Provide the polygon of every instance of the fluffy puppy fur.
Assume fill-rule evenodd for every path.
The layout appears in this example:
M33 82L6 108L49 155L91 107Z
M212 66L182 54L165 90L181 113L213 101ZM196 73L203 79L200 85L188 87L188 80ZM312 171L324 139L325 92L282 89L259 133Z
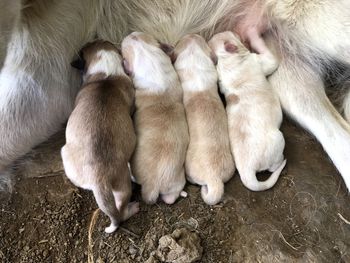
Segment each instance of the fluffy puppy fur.
M286 163L283 156L283 152L285 144L283 136L279 129L282 119L282 112L278 98L271 88L266 79L266 76L271 74L279 66L273 55L267 49L266 53L258 54L250 53L249 51L232 32L224 32L216 35L209 41L209 45L218 57L218 62L217 66L220 82L220 88L226 99L227 104L226 108L229 122L229 132L232 152L243 184L249 189L253 191L262 191L271 188L277 181L282 170ZM269 179L263 182L258 181L255 172L267 170L273 172Z
M131 183L128 164L136 144L136 138L131 117L131 112L134 101L134 89L131 81L123 71L122 60L116 48L109 42L98 41L90 44L82 49L82 57L85 63L82 89L77 96L75 107L68 121L66 132L66 143L61 152L66 175L76 186L93 191L97 204L104 213L109 216L112 224L104 230L108 233L115 232L120 222L126 220L139 210L138 203L129 203L131 192ZM78 67L83 65L75 63Z
M216 32L231 30L237 31L243 40L249 42L249 37L244 33L254 29L263 36L269 47L280 58L280 66L269 78L269 82L278 94L284 111L299 124L315 136L323 146L342 176L348 188L350 188L350 119L350 89L344 89L345 94L341 94L343 112L348 122L337 112L325 94L323 78L326 69L334 69L334 61L340 62L350 68L350 1L312 0L168 0L159 1L149 0L133 0L127 1L105 0L98 1L88 0L11 0L4 0L5 5L0 7L0 52L5 52L5 62L0 73L0 150L0 190L11 186L7 171L8 167L18 158L61 128L72 110L74 100L79 84L78 75L70 68L69 63L78 49L96 35L102 38L117 43L130 31L144 31L153 35L158 39L175 44L184 35L190 33L200 33L208 39ZM9 5L21 5L12 9Z
M202 197L205 202L210 205L215 205L221 200L224 193L224 183L228 181L234 174L235 168L230 148L230 144L228 134L227 118L224 106L219 96L217 83L218 77L214 63L216 63L216 57L202 37L198 35L187 35L179 41L175 49L175 57L176 61L174 65L180 79L183 88L184 98L183 98L189 130L190 141L186 156L185 167L187 179L192 183L202 185L201 192Z
M124 39L122 43L122 53L125 60L125 69L131 74L136 90L136 111L134 117L135 126L137 137L137 146L131 162L132 172L137 181L142 187L142 196L144 201L151 204L156 202L160 194L164 202L168 204L173 204L182 192L185 182L184 163L189 140L187 123L184 108L182 102L182 92L181 85L169 57L161 48L168 49L165 45L160 44L150 35L138 32L134 32Z

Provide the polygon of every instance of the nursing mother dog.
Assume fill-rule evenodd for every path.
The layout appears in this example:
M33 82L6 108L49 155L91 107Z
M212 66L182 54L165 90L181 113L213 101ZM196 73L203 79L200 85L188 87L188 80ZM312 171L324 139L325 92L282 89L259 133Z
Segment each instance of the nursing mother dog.
M307 1L275 0L167 0L163 1L145 0L132 0L128 1L114 0L95 1L91 0L23 0L1 1L0 16L0 65L2 65L0 76L0 169L1 189L9 191L13 187L10 170L13 162L60 129L72 111L74 101L79 85L78 73L71 69L69 63L82 46L96 37L118 43L132 31L140 31L152 34L156 39L174 44L187 33L201 33L207 40L217 33L229 30L237 32L242 40L248 45L251 40L263 36L270 48L280 61L279 67L269 78L270 83L279 96L284 112L317 138L342 176L347 187L350 188L350 90L345 88L338 98L342 103L340 115L325 95L323 79L325 72L335 70L334 65L340 63L349 68L350 62L350 0L311 0Z

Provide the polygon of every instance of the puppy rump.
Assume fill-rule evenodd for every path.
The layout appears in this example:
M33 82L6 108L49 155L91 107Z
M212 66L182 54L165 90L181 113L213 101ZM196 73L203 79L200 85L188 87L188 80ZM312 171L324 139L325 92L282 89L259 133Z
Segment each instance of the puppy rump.
M201 194L202 198L206 204L210 205L214 205L220 202L224 193L224 184L221 178L216 177L212 177L208 183L207 181L207 185L203 185L201 188Z

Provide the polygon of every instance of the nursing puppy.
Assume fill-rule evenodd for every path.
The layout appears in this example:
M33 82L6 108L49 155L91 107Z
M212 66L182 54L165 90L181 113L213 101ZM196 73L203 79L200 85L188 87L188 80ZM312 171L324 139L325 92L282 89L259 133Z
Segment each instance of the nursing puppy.
M312 0L306 1L276 0L168 0L164 1L144 0L117 1L111 0L102 1L84 0L36 0L30 1L6 0L0 2L0 64L5 59L0 75L0 191L11 191L14 187L10 169L14 161L29 151L34 146L44 141L62 127L71 112L79 83L76 72L68 66L78 48L96 36L118 43L131 30L148 32L163 41L175 43L185 34L199 32L209 38L216 32L231 30L238 31L242 40L249 42L249 37L246 33L255 28L259 36L263 36L269 47L280 59L280 66L269 78L272 87L278 94L284 111L302 127L314 135L326 151L343 178L348 189L350 189L350 90L346 89L336 99L341 101L343 113L347 121L339 114L326 96L323 79L327 68L336 71L334 65L340 62L350 67L350 1Z
M229 132L231 144L231 149L243 184L249 189L253 191L262 191L271 188L277 181L282 170L286 163L283 156L283 152L285 144L283 136L279 129L282 119L282 112L278 97L273 91L265 78L277 69L278 64L273 55L260 42L258 47L265 52L258 55L250 52L232 32L224 32L216 35L209 41L209 45L214 51L218 58L217 68L220 81L220 88L226 99L227 104L226 108L229 122ZM267 170L273 172L269 179L263 182L258 181L255 172Z
M84 68L83 86L77 97L75 108L68 121L66 132L66 144L61 151L64 166L67 176L76 186L93 191L97 204L104 213L109 216L112 224L104 230L108 233L114 232L118 227L119 223L127 219L139 211L138 203L129 203L131 192L131 183L128 164L135 147L136 141L131 115L134 99L134 89L130 80L123 71L122 60L116 48L109 42L98 41L88 45L81 51L85 66L81 62L73 65Z
M183 99L189 128L190 141L186 156L185 167L187 178L191 183L202 185L201 194L203 199L207 204L212 205L217 204L221 199L224 193L224 183L228 181L233 175L235 169L233 159L231 154L226 112L218 93L218 88L217 83L218 77L215 65L216 61L216 57L202 37L198 35L187 35L179 41L175 49L175 53L176 61L174 65L182 84L183 91L184 95Z
M131 162L131 168L136 180L142 187L142 196L144 201L150 204L155 203L160 195L163 201L168 204L174 203L181 193L185 196L186 194L183 190L185 183L184 163L189 139L185 113L182 101L182 91L180 82L169 57L161 48L168 49L168 46L159 44L152 36L138 32L134 32L124 39L122 43L122 52L125 62L126 71L132 76L136 90L136 111L134 117L137 140L137 146Z

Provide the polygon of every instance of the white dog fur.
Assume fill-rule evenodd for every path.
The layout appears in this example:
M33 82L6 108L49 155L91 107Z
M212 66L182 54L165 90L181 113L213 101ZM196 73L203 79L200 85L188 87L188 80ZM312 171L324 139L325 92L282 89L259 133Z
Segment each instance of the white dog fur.
M184 95L183 99L189 128L190 141L186 156L185 167L187 179L192 183L202 185L201 192L202 197L205 202L210 205L215 205L221 200L224 193L224 184L233 176L235 169L228 136L228 131L227 118L224 106L219 96L217 83L218 77L215 65L216 57L209 47L204 39L198 35L187 35L178 42L174 54L176 61L174 66L179 76L182 86Z
M159 195L166 204L173 204L180 195L187 196L183 189L186 182L184 168L185 157L189 141L188 128L182 99L183 95L180 82L169 57L161 48L162 46L150 35L138 32L134 32L124 39L122 43L122 53L125 60L125 66L132 77L136 90L135 100L136 110L134 117L134 123L137 136L137 145L131 161L132 174L141 186L143 200L150 204L156 203Z
M5 62L0 74L0 172L2 190L7 183L10 189L11 184L6 174L13 161L58 130L70 114L79 83L78 75L70 68L69 63L78 49L96 35L117 44L128 32L137 30L150 33L162 41L168 41L174 44L184 35L190 33L200 33L208 39L212 36L214 31L236 30L241 33L242 40L250 40L244 33L250 28L256 28L258 34L264 33L264 37L269 46L280 59L280 66L269 79L270 83L279 96L284 111L319 140L339 171L349 189L350 187L350 126L335 109L326 96L324 89L323 76L325 67L331 68L335 60L350 66L350 2L346 0L333 1L329 0L211 0L195 1L191 0L137 1L103 0L99 1L85 0L64 0L60 1L46 0L4 1L6 8L0 8L0 36L5 36L12 32L10 37L0 38L0 52L7 50ZM350 113L350 95L345 94L343 108L349 122ZM21 19L8 19L8 9L14 10L13 16ZM10 8L12 4L16 5L21 4L21 8Z
M261 191L266 190L275 185L286 162L283 157L283 153L285 142L282 134L279 130L282 120L282 112L279 100L277 96L265 78L278 68L278 63L272 54L267 49L264 53L260 54L251 53L231 31L215 34L208 44L218 57L218 62L217 67L221 92L225 95L226 101L226 109L228 118L231 149L242 183L249 189L253 191ZM268 170L273 174L265 181L261 182L256 179L256 172Z

